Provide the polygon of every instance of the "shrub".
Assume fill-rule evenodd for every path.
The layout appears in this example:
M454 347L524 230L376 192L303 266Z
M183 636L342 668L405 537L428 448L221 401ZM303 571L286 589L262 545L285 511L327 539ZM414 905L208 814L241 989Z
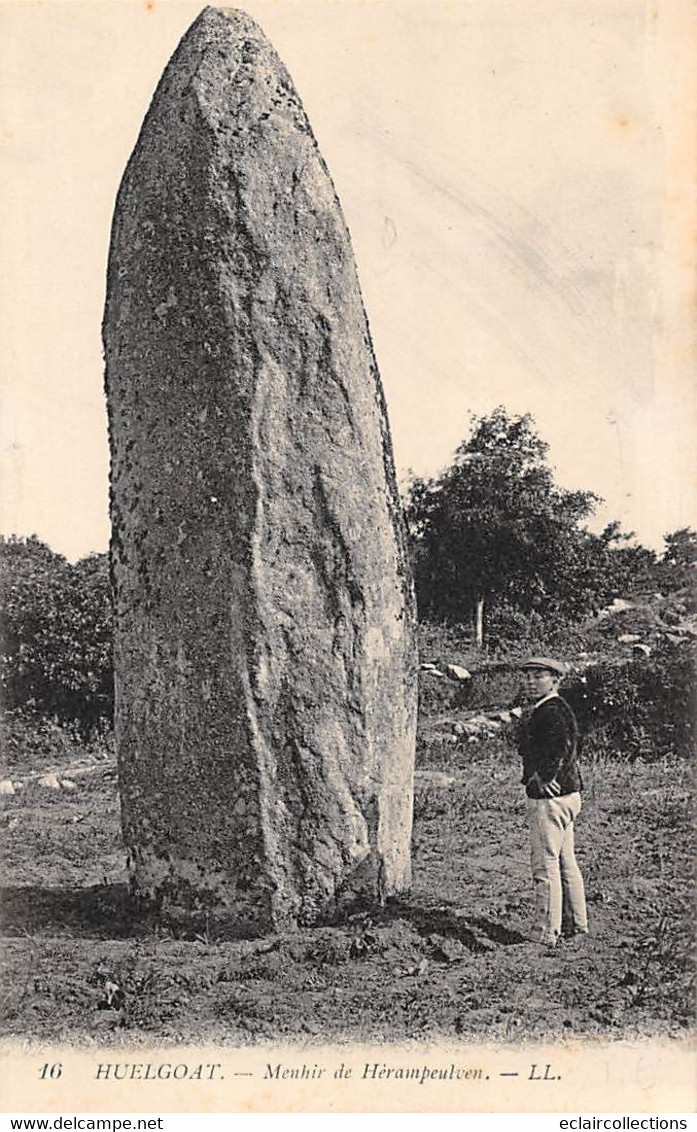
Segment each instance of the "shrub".
M84 735L113 718L112 621L107 555L92 555L73 565L34 537L26 539L0 539L0 579L2 587L2 638L0 654L0 678L5 709L29 708L65 723L75 723Z
M498 651L509 652L511 646L522 647L523 651L528 651L525 646L544 637L545 627L542 616L536 611L525 612L505 601L500 601L489 613L486 628L486 638L488 646Z
M541 653L545 655L558 652L563 658L590 647L594 640L593 630L564 615L557 609L543 609L524 612L507 602L500 602L490 613L488 621L486 643L491 654L517 660L527 655Z
M694 681L694 660L690 647L665 641L650 657L622 663L606 661L590 666L584 674L565 682L563 693L575 710L582 734L587 735L593 748L604 748L606 754L651 760L674 754L690 759L694 751L696 704Z
M44 716L25 708L4 712L0 724L2 759L1 765L3 776L18 771L41 771L45 765L53 763L64 763L77 756L80 750L80 737L70 725L61 725Z

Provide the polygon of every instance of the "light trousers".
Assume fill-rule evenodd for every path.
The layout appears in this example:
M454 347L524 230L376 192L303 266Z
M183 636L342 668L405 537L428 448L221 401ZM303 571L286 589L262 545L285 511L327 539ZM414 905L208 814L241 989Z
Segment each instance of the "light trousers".
M544 943L555 943L561 932L563 908L565 924L572 932L587 932L588 925L584 883L574 852L574 821L581 809L581 794L577 792L552 799L527 799L527 813L531 843L531 859L535 909L534 914L534 935Z

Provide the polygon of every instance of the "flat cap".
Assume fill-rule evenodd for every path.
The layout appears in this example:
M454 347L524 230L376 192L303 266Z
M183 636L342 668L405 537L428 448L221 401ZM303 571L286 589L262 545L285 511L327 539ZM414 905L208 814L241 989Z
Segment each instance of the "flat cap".
M566 667L564 663L558 660L547 657L530 657L520 665L521 669L546 669L557 675L562 676L566 674Z

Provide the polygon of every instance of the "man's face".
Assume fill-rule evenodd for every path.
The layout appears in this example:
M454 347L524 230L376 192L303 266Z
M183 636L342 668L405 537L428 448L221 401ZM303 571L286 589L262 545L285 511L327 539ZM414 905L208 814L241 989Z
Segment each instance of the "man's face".
M559 680L550 670L541 668L524 669L523 675L524 687L527 698L532 702L540 699L547 695L555 689Z

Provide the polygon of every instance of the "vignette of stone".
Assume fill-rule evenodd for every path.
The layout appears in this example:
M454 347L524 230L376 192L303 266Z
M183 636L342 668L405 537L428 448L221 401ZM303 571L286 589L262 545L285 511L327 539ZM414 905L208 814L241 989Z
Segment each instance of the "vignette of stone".
M289 74L257 25L241 10L206 8L183 37L159 83L119 189L112 230L103 331L111 454L112 576L115 606L115 722L123 827L134 891L174 915L207 911L246 932L321 922L357 896L377 901L409 888L416 711L416 663L413 592L384 400L348 233L335 191Z

